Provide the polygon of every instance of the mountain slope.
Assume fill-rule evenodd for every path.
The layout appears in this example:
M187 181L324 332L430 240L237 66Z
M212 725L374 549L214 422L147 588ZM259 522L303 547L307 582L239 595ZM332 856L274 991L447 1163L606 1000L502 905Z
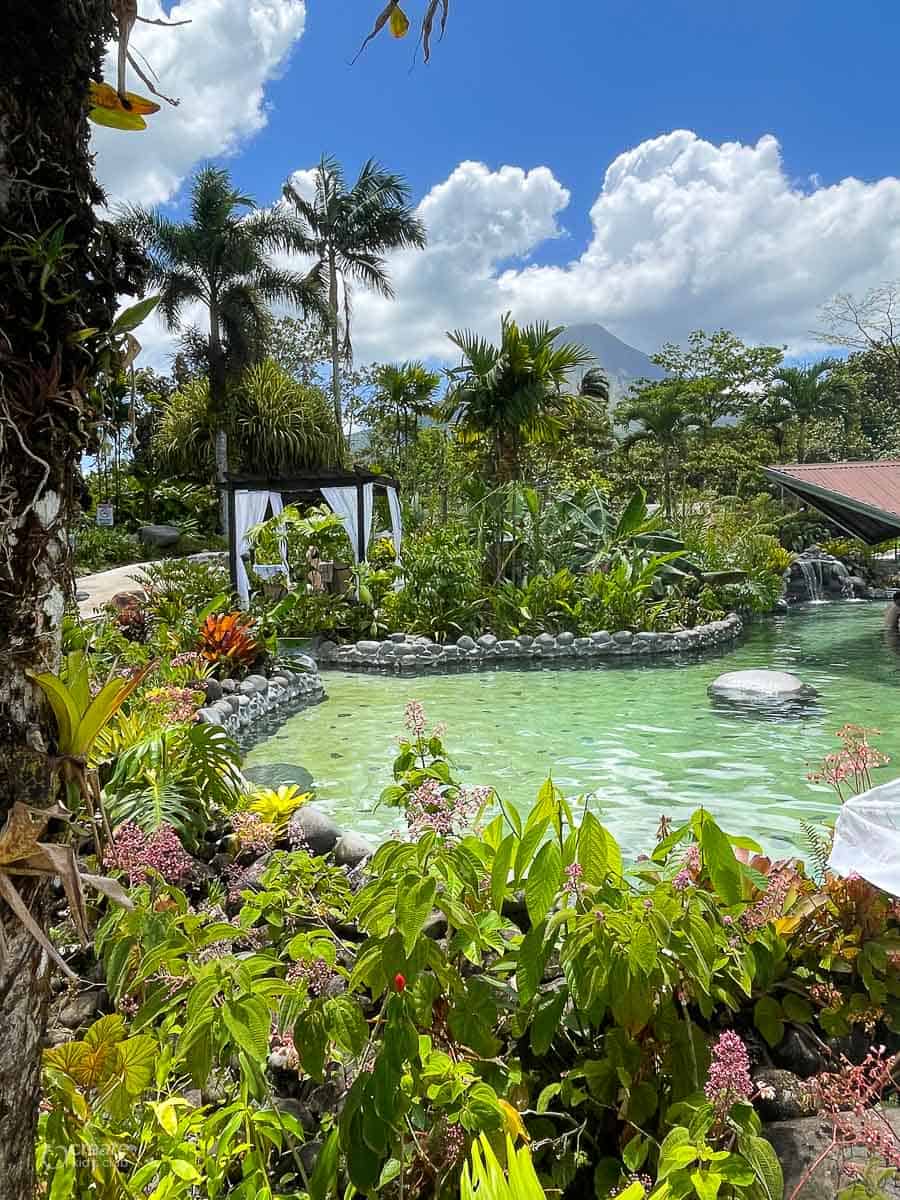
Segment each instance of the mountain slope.
M653 363L647 355L617 338L600 324L579 324L568 326L560 338L587 346L609 378L612 405L616 403L626 395L631 384L639 378L658 379L664 378L665 372Z

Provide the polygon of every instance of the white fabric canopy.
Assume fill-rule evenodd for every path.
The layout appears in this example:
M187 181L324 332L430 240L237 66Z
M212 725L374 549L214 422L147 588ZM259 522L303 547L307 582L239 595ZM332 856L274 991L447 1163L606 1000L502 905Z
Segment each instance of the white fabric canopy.
M399 498L395 488L389 486L386 490L391 519L392 535L396 558L399 562L401 552L402 532L402 518Z
M235 523L234 536L237 549L237 589L241 604L246 607L249 602L249 581L242 556L248 551L247 540L247 533L254 526L265 520L267 512L270 507L274 516L279 515L283 508L281 493L264 491L236 490L235 495ZM282 568L287 576L286 546L282 541Z
M900 896L900 780L895 780L845 800L838 815L829 865L832 871L844 878L856 874L891 895Z
M365 557L370 537L374 498L374 486L371 482L363 485L363 527L361 539L358 524L357 486L322 488L322 495L328 505L341 520L350 539L354 560L357 564ZM360 556L360 542L362 551Z

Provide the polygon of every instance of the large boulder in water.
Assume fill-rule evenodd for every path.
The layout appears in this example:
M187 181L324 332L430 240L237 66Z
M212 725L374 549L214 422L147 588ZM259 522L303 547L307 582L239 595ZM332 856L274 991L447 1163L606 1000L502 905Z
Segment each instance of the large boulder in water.
M302 792L313 791L313 777L308 770L297 764L285 763L260 763L243 768L242 773L247 780L259 786L276 790L280 787L288 785L297 786Z
M758 702L766 704L804 701L815 693L795 675L782 671L758 669L726 672L713 681L708 690L710 696L716 699L744 704Z

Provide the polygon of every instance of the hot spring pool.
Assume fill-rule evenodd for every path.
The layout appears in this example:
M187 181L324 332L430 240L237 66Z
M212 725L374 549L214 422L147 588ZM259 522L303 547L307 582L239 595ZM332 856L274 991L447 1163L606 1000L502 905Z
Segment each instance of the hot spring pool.
M896 761L877 774L880 783L900 772L900 731L894 710L900 696L900 647L882 629L884 604L839 603L812 607L753 625L736 647L698 662L485 670L444 676L397 677L323 672L328 700L289 719L274 735L248 752L247 766L280 763L303 767L311 774L317 796L343 826L378 838L398 827L398 813L375 806L381 789L391 781L391 766L407 700L421 700L431 723L447 723L446 741L462 783L490 785L525 812L549 773L568 796L584 796L628 851L637 852L650 846L661 812L679 821L703 804L728 831L756 836L771 852L783 854L799 847L799 821L833 816L838 804L829 788L810 783L805 776L836 744L833 732L848 721L881 729L877 744ZM765 666L794 672L819 691L819 700L802 714L757 716L712 707L706 687L720 672Z

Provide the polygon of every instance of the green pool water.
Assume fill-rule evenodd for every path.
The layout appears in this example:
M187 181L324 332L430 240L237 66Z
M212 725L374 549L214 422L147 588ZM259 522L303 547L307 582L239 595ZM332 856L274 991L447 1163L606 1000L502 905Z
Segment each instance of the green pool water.
M489 784L524 812L549 773L568 796L584 796L629 852L638 852L650 845L661 812L677 820L703 804L729 832L755 835L771 852L782 854L799 846L799 819L815 820L835 814L837 803L830 789L809 783L805 775L835 745L834 732L847 721L880 728L878 743L895 761L877 775L881 783L900 771L900 731L895 712L900 692L900 649L882 630L883 604L820 605L755 624L731 650L696 662L601 665L585 668L501 669L451 675L406 677L324 673L328 700L295 716L247 755L247 764L287 763L305 767L313 777L317 796L343 826L381 837L398 826L397 812L376 807L377 796L387 783L407 700L421 700L431 722L444 721L458 776L465 784ZM757 715L714 708L707 695L708 684L722 671L765 666L792 671L819 691L818 700L801 715Z

